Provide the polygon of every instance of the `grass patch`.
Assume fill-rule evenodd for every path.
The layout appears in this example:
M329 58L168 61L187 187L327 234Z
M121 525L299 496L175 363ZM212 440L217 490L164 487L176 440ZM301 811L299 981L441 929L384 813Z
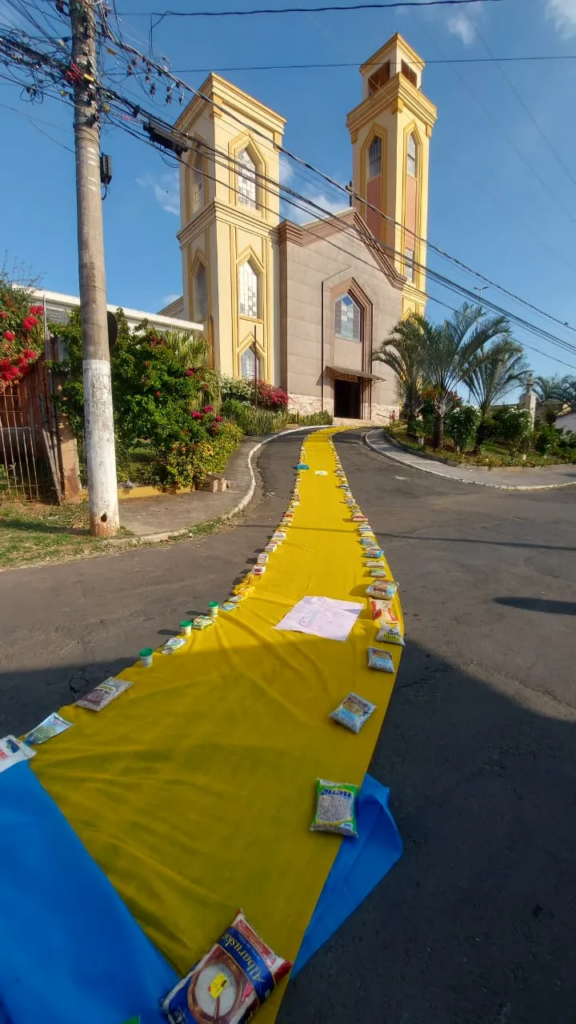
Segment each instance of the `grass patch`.
M3 502L0 506L0 569L5 569L102 554L106 549L102 541L89 535L89 503L61 506L19 502ZM127 535L127 531L121 531L119 535Z
M392 427L386 428L390 435L402 444L418 452L428 454L444 460L448 459L460 463L493 468L514 466L528 468L565 464L561 459L543 456L534 451L529 451L524 458L520 455L513 456L505 445L500 444L493 440L488 440L483 443L481 452L476 454L471 450L461 453L456 452L454 444L450 439L446 438L444 448L440 451L434 449L428 441L423 446L418 444L414 437L408 436L406 424L402 423Z

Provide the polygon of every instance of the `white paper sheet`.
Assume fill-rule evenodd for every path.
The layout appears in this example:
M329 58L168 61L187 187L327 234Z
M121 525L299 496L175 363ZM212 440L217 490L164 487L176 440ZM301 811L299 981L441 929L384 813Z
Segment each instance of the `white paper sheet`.
M345 641L364 606L360 603L333 599L324 597L304 597L294 607L276 626L276 630L289 631L296 631L338 641Z

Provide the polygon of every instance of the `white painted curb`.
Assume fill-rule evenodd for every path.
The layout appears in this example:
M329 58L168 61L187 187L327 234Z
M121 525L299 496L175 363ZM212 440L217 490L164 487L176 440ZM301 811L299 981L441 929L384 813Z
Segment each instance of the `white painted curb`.
M364 433L363 438L366 445L377 454L401 465L405 468L412 469L437 476L449 481L471 485L488 487L494 489L514 491L538 491L562 489L576 486L576 481L557 484L531 485L505 485L475 480L463 477L450 476L443 472L425 465L417 466L407 462L399 455L395 455L389 452L384 452L369 440L369 435L372 431ZM388 445L393 443L387 441Z

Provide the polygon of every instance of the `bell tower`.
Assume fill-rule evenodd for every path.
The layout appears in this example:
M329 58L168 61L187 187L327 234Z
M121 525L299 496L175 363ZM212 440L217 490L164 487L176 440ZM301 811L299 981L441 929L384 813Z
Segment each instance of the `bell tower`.
M406 277L403 295L403 317L411 312L424 313L426 301L426 250L429 178L429 144L437 114L436 108L422 92L423 61L400 35L396 34L360 68L363 86L363 101L350 112L347 119L353 150L353 188L364 202L353 201L375 237L384 245L397 270Z

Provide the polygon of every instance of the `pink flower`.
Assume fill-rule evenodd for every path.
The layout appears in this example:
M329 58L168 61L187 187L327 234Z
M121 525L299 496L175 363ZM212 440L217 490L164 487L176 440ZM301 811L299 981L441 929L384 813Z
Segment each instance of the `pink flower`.
M37 353L29 348L25 348L22 354L25 359L30 361L37 359Z
M223 421L223 417L221 416L216 416L214 421L218 423Z
M10 342L15 340L15 334L11 331L7 331L5 332L4 333L4 339Z
M195 370L195 369L191 367L185 370L187 376L192 377L194 376L196 371Z
M38 320L33 316L29 316L24 319L22 325L23 330L27 332L31 331L38 323Z
M200 412L196 411L192 411L191 413L191 417L196 420L200 420L203 418L203 414Z
M162 394L161 393L158 389L155 393L156 397L158 397Z
M9 313L5 311L0 311L0 318L5 319L9 318Z
M202 410L203 413L208 414L212 412L213 412L213 406L211 405L206 405Z

